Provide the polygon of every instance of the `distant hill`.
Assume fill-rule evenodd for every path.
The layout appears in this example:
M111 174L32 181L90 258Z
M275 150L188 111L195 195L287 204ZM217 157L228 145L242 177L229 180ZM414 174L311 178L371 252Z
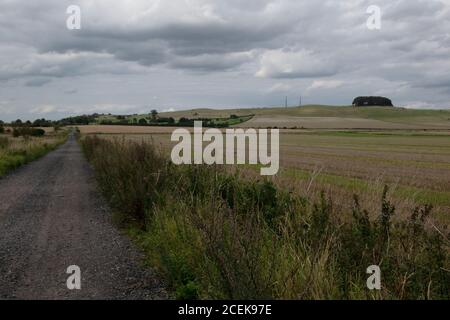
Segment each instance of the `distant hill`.
M97 114L86 116L81 116L64 119L64 124L99 124L130 125L154 125L171 126L176 125L191 126L194 120L202 119L211 126L225 127L229 126L263 128L273 127L292 129L418 129L450 130L450 110L418 110L388 107L364 107L340 106L308 105L303 107L281 108L218 109L197 109L160 113L155 120L151 114L133 115L114 115ZM83 123L76 123L82 119Z
M165 117L170 116L175 118L184 117L227 117L232 114L240 116L251 114L255 115L252 119L238 126L249 127L312 128L323 129L450 129L450 110L418 110L401 108L383 107L367 107L337 106L310 105L301 107L280 108L224 109L220 110L212 109L197 109L165 113L160 114Z

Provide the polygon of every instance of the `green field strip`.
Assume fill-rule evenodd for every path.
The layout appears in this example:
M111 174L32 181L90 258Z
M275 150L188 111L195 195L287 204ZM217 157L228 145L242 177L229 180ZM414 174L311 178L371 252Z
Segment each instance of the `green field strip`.
M303 156L310 157L331 159L335 158L336 159L358 161L370 164L387 164L391 165L395 167L401 166L403 167L407 166L413 168L419 168L442 169L450 169L450 162L420 161L422 160L409 160L403 159L401 160L389 159L378 157L362 156L348 155L329 153L295 152L284 150L282 154L289 155L295 157ZM450 170L448 175L450 176Z
M445 206L450 206L450 192L436 191L424 188L402 185L396 185L395 191L393 189L393 195L402 198L412 198L419 203L424 204L430 203L434 205ZM356 191L355 190L366 192L377 192L381 191L381 188L375 188L368 180L352 177L348 177L337 175L321 173L316 176L314 176L315 181L321 184L328 184L340 187L349 191ZM281 169L281 176L293 177L302 180L310 180L313 176L311 172L307 170L294 168L285 168Z
M285 177L305 181L313 179L317 184L324 185L326 184L338 187L353 193L381 192L384 186L374 186L369 180L353 177L348 177L325 173L320 173L314 176L310 170L295 168L281 168L279 175L281 178ZM450 192L437 191L424 188L420 188L411 186L395 184L395 187L392 191L393 196L404 199L412 199L419 204L430 204L437 206L450 207ZM245 167L255 171L259 170L261 166L257 165L246 165ZM384 183L385 184L389 185L389 183Z

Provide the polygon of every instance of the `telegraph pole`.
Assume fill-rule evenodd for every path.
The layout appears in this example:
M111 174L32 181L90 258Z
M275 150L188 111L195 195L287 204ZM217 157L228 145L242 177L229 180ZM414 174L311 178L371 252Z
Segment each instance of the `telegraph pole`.
M288 108L288 98L286 95L285 102L285 108Z

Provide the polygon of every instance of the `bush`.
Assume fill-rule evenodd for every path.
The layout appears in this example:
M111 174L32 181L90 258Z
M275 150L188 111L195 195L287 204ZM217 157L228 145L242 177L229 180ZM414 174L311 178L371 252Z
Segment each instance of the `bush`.
M0 127L0 134L4 134L5 132L5 130L3 126L1 124Z
M17 128L13 128L13 132L12 133L13 137L19 137L21 134L21 129Z
M427 229L426 224L432 208L428 206L413 209L410 219L394 222L391 218L395 213L395 207L388 199L388 187L381 196L380 208L376 219L369 219L376 213L365 210L356 195L350 221L344 209L336 209L331 198L324 193L317 201L300 197L277 187L269 180L254 181L242 178L239 174L231 175L219 167L197 166L176 167L159 154L152 145L121 140L103 140L96 137L87 137L82 141L85 153L95 167L100 186L114 209L122 213L123 219L131 228L134 239L144 248L150 261L164 273L178 298L183 299L205 298L228 299L450 299L449 247L446 232ZM379 265L382 271L383 291L374 293L366 288L366 268L372 265Z
M175 123L175 119L172 117L167 117L169 118L163 117L158 118L156 121L156 122L160 124L173 124Z
M10 142L8 138L6 137L0 137L0 149L5 149L9 146Z
M45 130L39 128L23 127L15 127L17 128L13 128L13 135L14 137L25 136L23 137L29 136L40 137L45 135Z
M186 124L188 125L192 125L194 124L194 120L188 119L190 118L181 117L179 120L179 124L182 125Z
M32 129L31 134L31 136L40 137L40 136L44 136L45 134L45 130L41 129Z

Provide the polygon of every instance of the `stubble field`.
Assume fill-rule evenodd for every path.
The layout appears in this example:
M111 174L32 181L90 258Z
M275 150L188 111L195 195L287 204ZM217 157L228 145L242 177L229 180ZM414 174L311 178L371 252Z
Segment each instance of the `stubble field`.
M323 107L311 106L302 108L235 110L212 110L204 109L170 113L172 117L207 118L253 115L252 119L238 126L245 128L280 128L280 170L277 175L266 179L260 176L260 167L247 165L219 167L193 166L173 166L168 156L177 142L171 142L171 134L177 128L125 126L93 126L80 127L85 152L96 170L101 188L113 207L120 213L120 221L131 224L129 232L146 253L149 263L161 271L178 298L287 299L448 299L449 267L448 229L450 222L450 112L378 108ZM373 264L380 265L384 279L389 279L381 292L374 295L366 290L366 267Z
M280 139L280 172L274 179L277 183L295 192L309 196L317 196L324 190L335 199L336 206L352 207L352 194L358 194L367 203L373 204L373 210L379 205L379 198L385 184L389 185L391 197L397 204L398 217L409 212L417 205L430 204L434 205L433 218L436 223L448 225L450 221L450 131L403 131L399 130L371 131L289 130L281 130ZM101 126L80 127L82 134L98 134L112 138L123 138L135 141L152 141L168 154L176 143L170 141L170 135L175 128ZM244 171L256 177L259 171L257 167L241 166L238 170Z

